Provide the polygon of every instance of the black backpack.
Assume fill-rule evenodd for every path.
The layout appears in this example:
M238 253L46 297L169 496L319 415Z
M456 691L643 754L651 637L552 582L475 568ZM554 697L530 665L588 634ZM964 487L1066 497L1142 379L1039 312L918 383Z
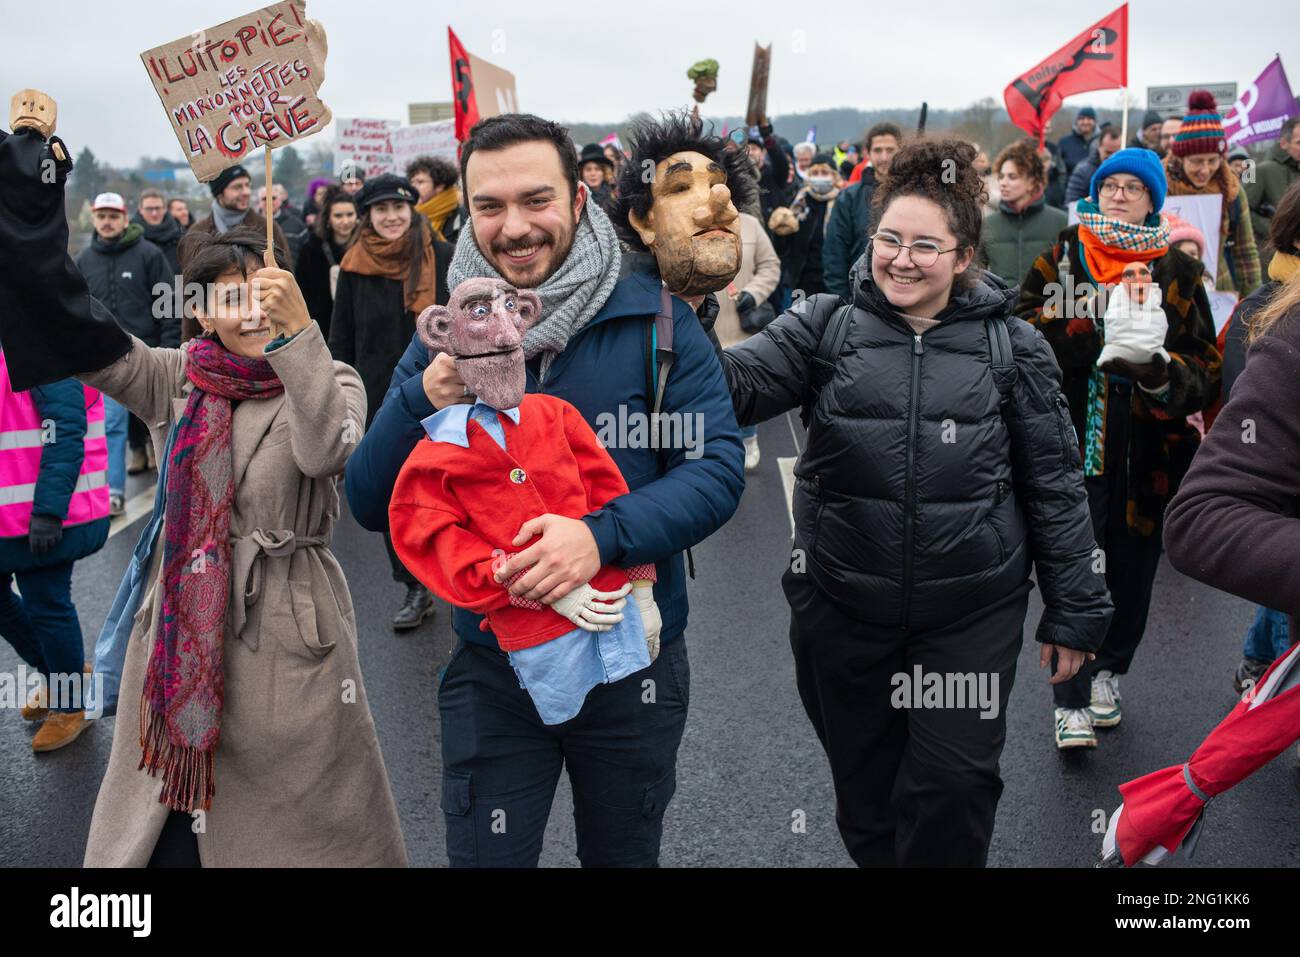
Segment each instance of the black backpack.
M851 324L854 307L851 303L838 307L828 321L809 369L808 384L800 414L804 427L810 427L813 410L822 390L833 376L836 362L845 342ZM1018 377L1010 336L1004 316L991 316L984 320L989 345L992 373L1001 398L1001 407L1004 414Z

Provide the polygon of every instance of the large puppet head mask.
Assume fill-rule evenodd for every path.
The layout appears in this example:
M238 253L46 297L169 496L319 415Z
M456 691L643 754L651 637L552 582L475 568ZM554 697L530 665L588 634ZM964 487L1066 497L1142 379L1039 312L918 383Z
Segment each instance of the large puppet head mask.
M723 289L738 273L742 251L739 216L734 200L745 206L755 195L756 185L745 154L727 150L723 139L696 131L688 116L677 114L658 122L637 123L632 132L633 154L620 175L618 204L612 217L621 237L634 249L653 252L662 278L670 291L681 296L694 296Z
M463 282L453 290L447 306L431 305L419 315L416 325L419 338L433 353L444 352L455 358L457 371L469 390L487 405L499 410L513 409L521 403L526 387L526 377L523 334L540 317L540 298L531 290L517 290L503 279L473 278Z
M57 108L54 100L42 92L34 89L22 89L12 96L10 106L10 130L15 131L21 127L30 127L36 129L44 139L48 139L55 130L57 118Z

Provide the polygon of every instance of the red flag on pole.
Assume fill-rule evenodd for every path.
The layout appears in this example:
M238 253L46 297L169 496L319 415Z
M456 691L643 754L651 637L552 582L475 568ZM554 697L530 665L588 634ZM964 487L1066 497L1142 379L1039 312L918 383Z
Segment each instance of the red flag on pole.
M1041 146L1048 122L1068 95L1095 90L1127 87L1128 7L1127 3L1084 31L1043 61L1014 80L1004 90L1004 100L1012 121L1029 134L1038 137Z
M455 123L455 136L458 141L463 143L468 137L470 129L480 120L471 70L470 59L461 42L449 25L448 30Z

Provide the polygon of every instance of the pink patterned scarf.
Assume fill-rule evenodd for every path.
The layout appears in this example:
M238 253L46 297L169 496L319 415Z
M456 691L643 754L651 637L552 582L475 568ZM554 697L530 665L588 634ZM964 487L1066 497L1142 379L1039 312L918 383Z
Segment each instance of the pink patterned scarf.
M230 596L230 512L234 494L231 449L232 400L268 398L281 394L284 387L267 360L235 356L213 339L203 337L189 343L186 372L194 386L177 426L165 482L162 601L156 638L146 674L140 711L142 756L139 767L155 775L161 766L165 781L159 801L180 812L209 807L215 788L213 769L224 695L223 637Z

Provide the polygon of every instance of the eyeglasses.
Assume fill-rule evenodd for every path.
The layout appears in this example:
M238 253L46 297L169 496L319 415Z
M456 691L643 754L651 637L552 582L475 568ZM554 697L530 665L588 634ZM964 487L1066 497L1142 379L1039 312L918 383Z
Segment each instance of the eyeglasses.
M901 249L908 249L912 263L921 268L927 268L935 265L940 255L955 251L959 247L943 250L934 242L927 240L920 240L911 244L903 244L893 235L886 233L877 233L871 237L874 250L886 261L892 261L897 258Z
M1122 185L1108 180L1100 186L1100 195L1108 198L1114 196L1117 191L1122 190L1127 198L1137 200L1148 192L1147 186L1139 182L1129 182Z

